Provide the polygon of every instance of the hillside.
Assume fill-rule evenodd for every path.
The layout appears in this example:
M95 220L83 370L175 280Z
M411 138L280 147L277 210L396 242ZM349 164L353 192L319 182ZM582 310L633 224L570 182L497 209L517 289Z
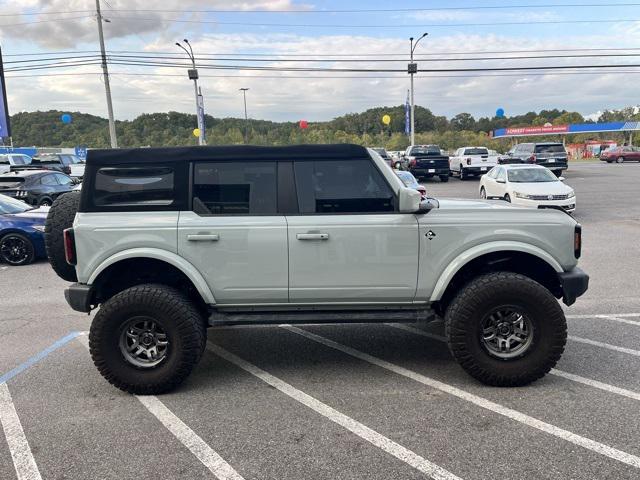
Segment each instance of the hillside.
M249 120L249 143L263 145L279 145L295 143L341 143L348 142L369 145L379 145L391 150L403 149L408 145L408 139L404 134L404 105L390 107L376 107L360 113L350 113L326 122L311 122L307 130L301 130L296 122L275 122L264 120ZM461 113L450 119L434 115L430 110L417 106L416 111L416 138L418 143L436 143L445 148L453 148L465 144L485 145L499 149L507 145L508 140L496 141L489 138L487 132L499 128L510 126L542 125L548 122L555 124L584 122L583 117L578 113L555 109L504 118L486 117L476 119L468 113ZM104 118L72 111L73 120L71 124L63 124L59 118L64 112L51 110L46 112L22 112L11 116L14 146L51 146L70 147L78 145L86 145L97 148L109 146L108 123ZM196 123L194 115L175 112L144 114L130 121L116 121L119 146L162 146L195 145L197 141L192 132ZM244 120L237 118L217 118L206 116L208 144L238 144L243 142ZM640 120L633 106L619 111L605 111L599 121L628 120ZM386 128L380 120L385 113L392 117L392 123ZM568 141L579 141L581 137L573 136ZM606 138L618 138L608 134Z

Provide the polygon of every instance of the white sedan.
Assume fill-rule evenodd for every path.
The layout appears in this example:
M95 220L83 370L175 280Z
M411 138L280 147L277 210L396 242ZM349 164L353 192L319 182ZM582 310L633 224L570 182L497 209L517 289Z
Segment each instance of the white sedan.
M563 183L562 177L558 178L548 169L538 165L510 164L508 165L498 165L481 177L480 186L480 194L481 198L489 199L496 198L505 200L512 203L535 208L553 206L562 208L568 212L573 212L576 207L575 191Z

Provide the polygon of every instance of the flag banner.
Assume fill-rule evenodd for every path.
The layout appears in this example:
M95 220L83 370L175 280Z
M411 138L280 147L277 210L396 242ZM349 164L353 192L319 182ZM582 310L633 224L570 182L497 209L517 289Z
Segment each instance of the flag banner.
M405 106L405 134L408 135L411 133L410 130L410 108L409 95L409 91L407 91L407 96Z
M202 133L202 137L205 142L206 140L205 117L204 108L204 102L203 95L199 93L198 98L197 123L198 127Z
M0 49L0 138L11 137L10 122L8 110L6 91L4 72L2 58L2 53Z

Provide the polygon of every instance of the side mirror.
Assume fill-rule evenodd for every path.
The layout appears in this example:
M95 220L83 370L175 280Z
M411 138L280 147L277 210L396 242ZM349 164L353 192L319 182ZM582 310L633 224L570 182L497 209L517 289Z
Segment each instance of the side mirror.
M420 192L414 189L406 187L402 187L398 192L399 206L399 211L402 213L415 213L420 211L421 200L421 196Z

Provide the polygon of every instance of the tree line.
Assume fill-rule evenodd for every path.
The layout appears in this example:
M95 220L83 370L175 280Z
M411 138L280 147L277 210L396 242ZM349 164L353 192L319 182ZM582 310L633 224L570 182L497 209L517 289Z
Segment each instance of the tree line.
M206 115L206 135L208 145L243 144L246 131L249 144L262 145L283 145L305 143L352 143L370 146L380 146L392 150L403 150L410 142L404 131L404 105L398 106L372 108L360 113L350 113L325 122L309 122L307 129L301 129L297 122L276 122L265 120L233 118L217 118ZM491 139L490 132L496 129L510 127L537 126L546 124L589 123L579 113L555 109L504 117L482 117L477 119L468 113L460 113L449 119L435 115L427 108L415 106L416 142L422 144L437 144L447 150L466 145L483 145L503 152L512 144L510 139ZM16 113L11 118L14 146L69 147L84 145L94 148L105 148L109 146L108 122L105 118L78 112L71 112L73 121L65 125L61 120L61 110ZM197 140L192 133L196 123L195 115L177 112L143 114L132 120L116 121L119 146L124 147L197 145ZM637 107L629 107L619 110L607 110L601 116L598 122L625 121L640 121L640 114ZM568 144L593 139L608 139L624 141L623 133L567 135ZM391 123L387 126L381 122L384 114L391 116ZM536 137L537 141L556 140L558 136Z

